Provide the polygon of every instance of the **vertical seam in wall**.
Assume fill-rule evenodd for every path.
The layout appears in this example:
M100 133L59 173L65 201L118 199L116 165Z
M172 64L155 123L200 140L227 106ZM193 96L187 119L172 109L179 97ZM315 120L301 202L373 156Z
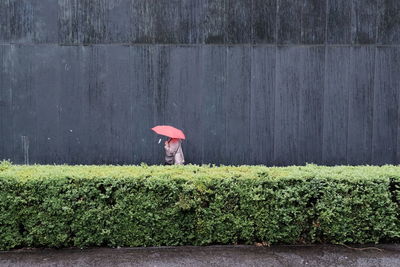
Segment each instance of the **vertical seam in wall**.
M163 64L161 66L163 69L163 77L167 76L168 79L170 79L170 73L169 66L171 63L171 56L172 46L162 46L163 51L165 49L166 51L164 55L161 53L163 57L162 62L163 60ZM167 116L166 113L169 95L170 95L169 89L168 87L165 87L160 90L164 90L162 110L162 118L163 124L166 124L166 120ZM160 86L163 87L164 84L164 83ZM168 70L168 73L165 71ZM165 61L165 65L164 67L164 63Z
M198 107L200 111L199 110L199 114L201 114L204 98L203 97L204 93L202 80L204 67L203 69L204 63L203 58L201 53L202 51L201 46L197 46L197 50L196 52L197 58L196 60L200 63L196 66L198 67L198 71L200 78L197 82L200 84L200 89L199 87L200 93L199 98L200 96L199 102L200 100L200 104ZM204 134L202 134L201 135L201 164L204 164ZM205 121L201 120L202 124L201 131L203 133L204 131L204 122Z
M302 139L301 127L300 126L301 122L304 118L304 114L301 114L302 110L303 95L305 91L303 87L303 80L305 73L304 69L305 69L304 53L307 53L309 48L305 47L299 47L300 53L300 57L299 61L300 65L300 69L299 72L298 70L298 64L296 67L296 73L298 71L298 72L299 86L299 96L297 99L297 114L296 136L297 140L295 143L296 156L295 157L295 164L298 165L301 161L301 154L303 157L303 161L305 157L307 160L307 153L305 148L302 152L298 148L303 146L303 145L301 141Z
M379 39L378 37L379 31L378 32L379 26L379 20L380 22L379 13L379 1L381 0L376 0L376 8L375 12L376 16L375 21L375 45L377 44Z
M156 125L157 121L156 120L157 115L156 94L156 89L157 91L156 84L156 72L158 69L157 62L157 56L155 52L156 51L156 46L152 45L148 48L149 55L150 57L150 61L152 83L150 83L151 88L152 86L153 92L152 102L153 112L153 125ZM153 145L153 155L156 155L156 145ZM153 67L151 67L152 64ZM141 54L143 53L142 51Z
M374 160L374 145L373 147L374 141L374 123L375 117L374 119L375 113L375 97L377 70L377 46L379 38L378 39L379 30L378 32L379 26L379 19L380 21L379 12L379 4L380 0L376 0L376 8L375 12L376 16L375 21L375 32L374 53L374 64L373 78L372 91L372 95L371 106L372 104L371 113L371 136L369 164L373 164Z
M350 117L350 94L351 86L347 87L347 113L346 111L347 118L346 133L347 131L346 138L346 164L350 163L349 162L349 150L348 152L350 129L349 125ZM350 48L349 65L348 65L350 68L347 72L346 76L347 84L351 83L350 82L350 72L353 72L353 65L354 61L353 56L353 51L354 47L350 45L349 50Z
M350 46L357 44L357 39L356 41L357 35L357 29L355 29L354 40L353 37L353 23L357 24L356 23L353 19L354 19L353 13L354 9L354 1L356 0L347 0L350 1L350 33L350 41L349 39ZM354 26L357 27L357 26L358 25Z
M322 119L321 128L321 146L320 163L325 163L324 152L324 141L325 117L324 119L325 113L325 104L326 84L327 68L328 38L328 30L329 10L329 0L326 0L326 6L325 13L326 11L325 22L325 35L324 56L324 62L323 83L322 102L321 109L322 107L322 112L321 121Z
M275 110L276 106L275 102L276 86L276 81L277 69L276 64L277 50L277 46L275 46L275 53L274 72L274 80L272 94L273 111L272 109L273 114L272 118L273 120L271 124L272 126L272 130L271 135L272 135L270 140L272 140L272 155L270 155L269 159L273 164L274 160L274 153L275 155L274 148L275 129Z
M399 105L400 95L399 90L396 90L396 97L395 95L397 105L396 122L397 120L396 127L396 135L395 158L395 164L398 164L398 159L399 153L398 149L399 141L399 126L400 120L399 122L400 109ZM398 54L395 54L396 57L398 57ZM400 83L396 81L396 84Z
M0 69L2 73L2 75L0 72L0 88L3 88L4 86L4 80L1 80L2 76L6 77L5 76L6 71L4 71L5 67L4 65L5 59L4 60L5 55L5 51L4 53L5 48L2 46L0 48ZM0 151L0 158L2 157L1 155L5 156L9 153L6 152L5 146L6 147L4 143L3 144L3 139L0 139L0 149L3 149L3 151ZM4 129L3 122L5 121L0 114L0 123L0 137L2 133L3 135L2 129ZM7 93L6 91L5 94L4 98L6 99L9 97L6 95ZM0 92L0 102L2 98L2 95ZM5 105L7 105L7 101L8 100L3 101L6 103Z
M248 84L248 89L249 93L248 98L248 104L249 102L248 111L249 116L248 123L249 121L248 130L248 146L247 157L248 163L254 162L253 161L253 150L251 145L252 125L253 118L252 117L252 88L253 90L252 83L252 79L253 69L252 71L253 63L253 44L256 43L255 37L254 20L254 16L251 16L251 25L250 23L251 30L250 43L248 52L249 64L250 72ZM253 15L255 10L255 5L254 0L252 0L251 3L251 8Z
M252 76L252 46L250 45L247 54L248 52L247 58L251 60L249 60L249 65L250 71L248 81L248 104L249 102L248 111L249 116L248 135L248 144L247 159L247 163L245 164L251 164L251 161L250 161L252 153L251 138L251 121L252 115L251 111L252 103L252 88L251 84ZM246 158L245 161L246 163Z
M278 22L279 16L279 0L276 0L276 7L275 22L275 43L277 46L278 42L278 26L279 26L278 24L279 20Z
M32 92L33 106L35 107L35 111L34 115L35 119L35 123L33 128L34 132L34 136L35 140L34 141L36 145L37 143L37 133L39 132L38 130L37 115L37 101L38 97L36 92L34 91L36 90L32 90ZM31 82L31 87L33 82L33 84L34 84L32 89L35 88L35 81L36 75L33 75L33 71L32 69ZM34 159L37 160L37 159L38 158ZM33 158L35 158L34 156Z
M28 11L30 11L30 16L32 16L32 21L29 22L35 24L37 19L36 12L35 14L36 10L33 8L32 8ZM36 42L38 39L37 35L38 35L37 31L33 31L32 36L31 38ZM29 26L32 27L32 25Z
M326 4L325 13L326 11L325 20L325 47L328 43L328 25L329 9L329 0L326 0Z
M272 137L273 143L273 149L272 162L276 163L276 139L275 141L276 133L276 124L275 126L276 120L276 113L277 115L276 108L276 100L277 92L277 88L278 64L278 45L276 45L275 48L275 72L274 91L273 97L274 107L273 126L273 139Z
M32 118L34 121L35 126L30 129L33 131L30 131L26 130L26 136L25 151L26 164L29 165L29 158L30 154L29 147L29 139L31 138L32 142L36 143L34 138L36 138L36 123L37 119L36 115L37 111L35 100L35 95L33 92L33 85L32 87L33 78L30 78L29 83L30 84L25 84L27 91L29 91L29 96L28 100L30 105L31 105L33 110L31 110L33 115ZM31 58L29 58L28 71L28 77L33 77L33 68Z
M6 71L3 70L6 69L9 71L8 65L6 65L7 63L6 55L6 51L9 51L9 46L1 46L0 50L1 56L0 69L1 67L4 72L3 73L5 79L3 84L3 81L0 81L0 88L1 88L7 84L6 79L7 76L5 75ZM5 91L5 95L6 103L8 102L8 109L9 115L8 119L10 119L12 113L10 108L11 106L11 100L10 95L11 97L10 88L9 86L7 91ZM4 156L9 155L8 146L7 144L7 147L4 141L3 146L4 144L3 149L4 149L3 153ZM0 127L1 127L5 128L2 123L0 123ZM1 142L6 140L5 139L1 140L0 139L0 143L3 143ZM10 124L11 126L11 122L9 120ZM1 118L1 113L0 116ZM4 123L4 118L3 121Z
M11 56L14 45L10 44L11 45L8 45L7 61L6 63L8 67L10 72L9 81L9 90L10 106L10 110L11 114L13 114L12 109L13 111L13 88L12 84L13 80L14 68L13 62L15 61L8 60L12 57ZM3 58L3 63L4 61L4 56Z
M14 44L10 46L10 64L11 69L10 82L10 86L12 94L11 98L12 124L13 141L14 141L13 149L12 149L15 154L14 158L18 158L19 153L17 153L16 154L18 145L16 144L20 141L16 139L17 134L16 127L16 120L14 110L16 93L15 95L13 91L15 84L16 77L15 68L15 59L18 60L18 57L14 57L16 46L15 44ZM12 61L11 59L12 57L13 59Z
M201 103L200 110L203 111L204 109L204 104L205 92L207 92L203 89L205 89L203 81L205 80L205 76L203 76L205 72L205 66L206 66L204 58L204 51L203 47L205 47L206 46L201 46L201 49L199 49L199 56L201 64L201 68L200 68L202 80L201 78L200 82L202 91L201 98ZM203 122L203 127L201 130L202 134L201 136L202 140L201 147L201 158L203 164L205 162L204 144L205 140L204 135L204 128L205 130L204 123ZM204 115L205 114L201 112L200 114Z
M308 0L304 0L301 2L300 17L300 34L299 43L301 44L305 43L304 41L305 37L303 40L304 34L304 27L303 23L304 21L303 17L304 13L304 9L305 1L306 1Z
M323 65L324 71L322 72L323 78L322 93L321 102L321 114L320 121L321 119L320 132L320 149L319 153L318 158L319 163L322 164L323 154L323 135L324 111L324 107L325 99L324 101L325 87L325 83L326 71L325 73L326 65L326 54L327 46L325 46L323 50L324 54ZM317 164L318 164L318 162L314 162Z
M274 111L273 117L273 121L272 126L273 124L272 138L273 142L272 147L272 155L271 162L274 166L276 162L276 139L275 141L276 133L276 124L275 126L276 120L276 105L277 85L278 65L278 35L279 19L278 21L279 15L279 1L281 0L276 0L276 4L275 25L275 74L274 72L275 77L273 95Z
M204 65L203 54L200 52L204 51L198 47L198 59L200 63L200 67L199 71L200 73L200 77L201 77L199 81L201 93L200 96L200 105L199 107L201 111L203 110L204 92L204 90L202 90L204 87L203 81L204 75L203 77ZM204 124L202 121L201 136L201 164L204 164L204 127L205 129ZM199 113L202 114L202 112Z
M226 50L225 67L225 76L224 83L223 88L224 86L224 90L225 96L223 93L222 97L224 112L225 110L224 114L225 130L224 128L225 134L225 145L224 149L226 154L228 154L226 152L228 149L228 143L227 136L229 123L228 125L227 120L227 112L225 104L227 99L227 96L230 92L227 91L229 90L227 86L228 84L229 75L230 73L228 68L229 64L229 53L230 47L228 46L226 46ZM229 161L231 164L231 154L229 153L228 159L229 157Z
M324 146L325 140L325 104L326 88L327 84L326 80L327 74L327 70L328 60L327 62L328 54L328 46L325 46L324 71L324 82L322 98L322 141L321 145L322 145L321 157L321 161L324 165L326 161L325 148L325 144Z
M223 50L225 55L224 62L224 77L222 81L222 83L221 104L223 112L222 111L224 118L224 141L222 151L224 152L222 153L226 155L225 161L228 157L230 160L230 155L228 155L227 144L227 127L226 116L227 118L225 105L227 94L227 84L226 82L228 78L228 51L228 46L225 46ZM225 163L226 162L222 163L225 164Z
M224 12L223 17L223 30L224 28L223 36L224 44L228 44L229 42L229 34L227 28L228 30L228 25L227 21L228 17L228 13L227 9L229 9L229 4L228 6L227 1L224 1L223 4L223 8Z
M57 39L56 37L57 43L60 43L60 31L61 27L60 23L61 17L61 13L60 11L61 9L59 1L57 4L57 23L56 21L57 25Z
M374 130L375 110L375 95L376 87L377 67L377 45L374 50L374 77L372 95L372 114L371 131L372 129L371 138L371 145L370 143L371 148L370 153L371 153L370 158L370 163L373 164L374 160L374 145L373 147L374 139Z
M131 71L133 70L129 70L128 89L129 94L128 99L133 102L133 98L132 81L132 75ZM132 55L132 47L128 47L128 62L129 66L132 66L132 61L131 63ZM133 121L133 114L132 103L130 106L129 114L129 118ZM133 134L132 129L132 123L128 129L128 135L130 138ZM120 145L118 150L121 154L121 147ZM133 157L132 153L131 152L130 157ZM133 161L133 159L129 159L127 160L131 160L132 163ZM126 145L128 144L127 142ZM142 158L143 160L143 157Z
M251 16L250 21L250 38L249 43L252 44L256 43L255 36L254 25L255 19L254 21L254 16L255 15ZM254 14L255 6L254 1L256 0L251 0L251 14Z
M249 97L248 102L249 102L248 111L249 116L248 123L249 121L248 130L248 154L247 158L249 162L253 161L253 156L251 144L252 126L252 88L253 90L252 83L252 75L253 69L252 71L253 63L252 65L253 59L253 46L250 45L249 48L249 57L248 55L249 60L249 64L250 72L248 84Z

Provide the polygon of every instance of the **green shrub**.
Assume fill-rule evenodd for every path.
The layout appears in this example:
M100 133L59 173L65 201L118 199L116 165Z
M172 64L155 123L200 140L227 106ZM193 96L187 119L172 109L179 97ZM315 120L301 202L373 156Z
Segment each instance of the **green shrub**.
M0 163L0 250L21 247L145 246L231 244L252 244L256 242L296 244L294 243L371 243L400 241L400 167L396 166L350 166L326 167L313 165L285 167L242 166L238 167L193 166L49 166L43 165L25 166Z
M0 171L3 171L11 167L12 165L11 161L7 160L4 160L0 161Z

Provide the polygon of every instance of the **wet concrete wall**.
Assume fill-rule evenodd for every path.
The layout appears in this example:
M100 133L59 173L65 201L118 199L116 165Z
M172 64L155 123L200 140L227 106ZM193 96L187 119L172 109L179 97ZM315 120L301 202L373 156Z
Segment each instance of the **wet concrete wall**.
M144 162L152 164L162 163L163 146L157 144L158 138L149 129L156 124L171 124L183 129L188 138L183 147L189 163L201 163L290 165L311 162L322 164L400 164L400 2L396 0L186 0L99 0L95 1L61 0L5 0L0 2L0 158L8 158L17 163L127 164Z

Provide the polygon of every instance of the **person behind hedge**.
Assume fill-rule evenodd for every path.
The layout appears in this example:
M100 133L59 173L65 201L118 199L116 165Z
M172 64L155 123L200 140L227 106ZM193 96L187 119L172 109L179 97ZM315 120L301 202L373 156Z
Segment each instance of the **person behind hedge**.
M181 139L174 138L170 138L166 141L164 146L166 155L165 156L165 165L183 165L184 163L184 156L181 144L183 144L182 143Z

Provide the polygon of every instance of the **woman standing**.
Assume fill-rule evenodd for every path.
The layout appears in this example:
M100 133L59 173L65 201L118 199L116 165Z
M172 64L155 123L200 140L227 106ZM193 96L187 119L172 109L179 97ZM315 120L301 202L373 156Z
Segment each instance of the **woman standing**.
M165 150L165 165L183 165L185 161L184 162L184 157L181 145L182 144L182 140L186 139L184 133L180 130L172 126L166 125L160 125L152 128L152 130L158 134L169 137L169 139L165 142L164 146ZM162 142L160 138L159 143Z
M165 143L164 147L166 155L165 156L165 165L183 165L184 163L184 156L182 148L182 143L181 139L175 138L169 138Z

